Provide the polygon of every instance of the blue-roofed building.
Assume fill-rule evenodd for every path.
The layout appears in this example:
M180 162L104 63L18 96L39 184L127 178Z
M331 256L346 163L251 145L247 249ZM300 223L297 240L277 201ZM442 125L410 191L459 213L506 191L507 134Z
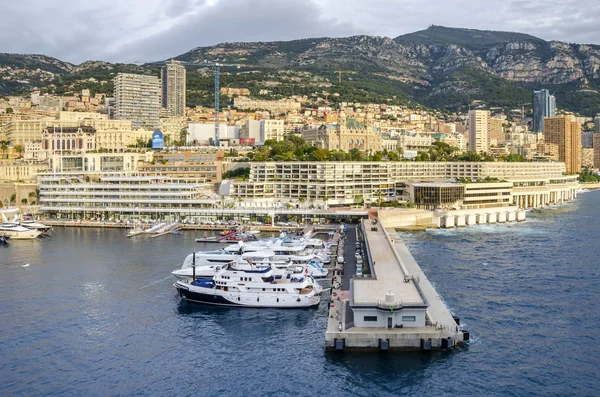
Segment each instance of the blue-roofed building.
M164 136L160 129L157 129L153 132L152 137L152 149L162 149L164 146Z

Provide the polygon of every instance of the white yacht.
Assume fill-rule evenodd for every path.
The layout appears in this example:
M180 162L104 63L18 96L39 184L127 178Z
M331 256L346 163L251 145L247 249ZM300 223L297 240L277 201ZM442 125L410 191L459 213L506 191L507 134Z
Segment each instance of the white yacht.
M0 235L9 237L11 240L34 239L38 237L42 232L39 230L29 229L25 227L21 226L17 223L9 222L4 223L0 224Z
M199 278L195 280L179 280L173 284L182 299L186 301L213 305L251 307L280 308L306 308L319 305L322 288L311 276L297 275L292 272L269 268L251 270L239 269L231 264L221 266L214 278Z
M247 242L242 245L232 245L226 246L223 250L228 252L241 251L247 252L265 250L270 250L274 252L276 259L292 260L296 262L307 263L311 260L316 260L325 263L329 262L329 257L326 252L319 250L315 250L307 247L307 245L304 241L288 239L274 238L276 239L266 239L258 241Z
M225 264L231 263L235 263L237 267L250 269L271 267L279 269L284 269L289 267L292 263L291 261L275 260L273 251L263 251L240 253L230 253L223 251L208 251L206 252L196 252L187 256L183 263L181 268L172 272L173 275L178 278L188 278L192 277L194 272L192 268L195 262L195 273L197 277L214 277L219 269Z
M25 227L29 229L39 230L43 233L48 233L53 227L36 222L31 215L21 215L20 220L18 216L14 217L11 223L17 223L21 226Z
M323 268L319 263L313 260L306 263L296 263L290 260L278 260L274 258L273 252L263 251L258 252L249 252L234 256L233 260L228 263L234 263L237 268L242 269L260 269L270 267L281 270L291 269L297 273L309 275L315 278L320 278L327 277L328 273L328 269ZM207 265L201 265L201 259L203 255L196 255L196 267L194 271L193 267L194 261L191 253L184 262L181 268L172 272L172 275L179 279L192 278L194 273L198 277L214 277L223 264L218 262ZM224 255L217 260L223 260Z

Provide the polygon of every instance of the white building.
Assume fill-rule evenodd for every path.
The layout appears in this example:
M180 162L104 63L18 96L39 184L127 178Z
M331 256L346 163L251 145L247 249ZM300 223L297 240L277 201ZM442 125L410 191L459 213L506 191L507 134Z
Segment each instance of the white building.
M118 73L114 81L115 91L115 119L131 120L134 128L142 127L147 128L154 129L159 127L159 120L160 98L161 87L159 79L155 76L141 75L125 73Z
M188 128L187 143L189 145L212 145L215 138L215 123L191 123ZM219 124L219 140L225 140L238 139L240 136L240 128L237 126L230 126L223 124Z
M245 139L254 139L255 144L263 144L266 139L265 136L265 131L260 120L247 120L245 124L240 128L240 138Z
M471 110L469 113L469 150L481 153L489 151L489 144L488 140L489 134L489 124L490 112L485 110Z

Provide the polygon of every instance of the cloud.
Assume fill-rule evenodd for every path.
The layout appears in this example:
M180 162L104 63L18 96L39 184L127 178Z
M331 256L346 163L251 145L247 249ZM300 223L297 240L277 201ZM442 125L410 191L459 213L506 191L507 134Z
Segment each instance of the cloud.
M478 2L466 0L306 0L302 2L294 0L129 0L118 2L111 0L96 0L92 3L76 0L3 0L3 10L0 14L0 35L3 39L0 48L1 52L40 53L77 63L90 59L124 62L160 60L178 55L198 46L212 45L227 41L273 41L315 37L366 34L393 37L423 29L431 24L489 30L507 30L528 33L547 40L600 44L600 3L594 0L489 0Z
M117 45L110 50L112 57L122 59L131 58L132 52L144 60L156 60L179 55L198 46L212 45L224 42L242 41L246 42L259 41L281 41L311 37L336 36L345 36L360 33L369 33L369 29L361 29L349 23L344 23L321 14L321 9L316 3L308 1L300 2L292 2L277 0L262 0L257 2L245 0L220 1L214 5L198 4L196 8L185 15L179 17L179 21L166 30L159 31L144 39Z

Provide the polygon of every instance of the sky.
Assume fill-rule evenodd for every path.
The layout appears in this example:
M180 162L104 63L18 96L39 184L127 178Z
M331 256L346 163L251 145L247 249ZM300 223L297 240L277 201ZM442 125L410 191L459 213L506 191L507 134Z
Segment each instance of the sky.
M600 0L293 0L96 0L92 1L72 0L0 0L0 52L43 54L77 64L87 60L100 60L112 62L145 62L161 60L179 55L199 46L208 46L224 42L275 41L317 37L343 37L361 34L392 37L424 29L431 24L454 27L523 32L545 39L588 44L600 44Z

